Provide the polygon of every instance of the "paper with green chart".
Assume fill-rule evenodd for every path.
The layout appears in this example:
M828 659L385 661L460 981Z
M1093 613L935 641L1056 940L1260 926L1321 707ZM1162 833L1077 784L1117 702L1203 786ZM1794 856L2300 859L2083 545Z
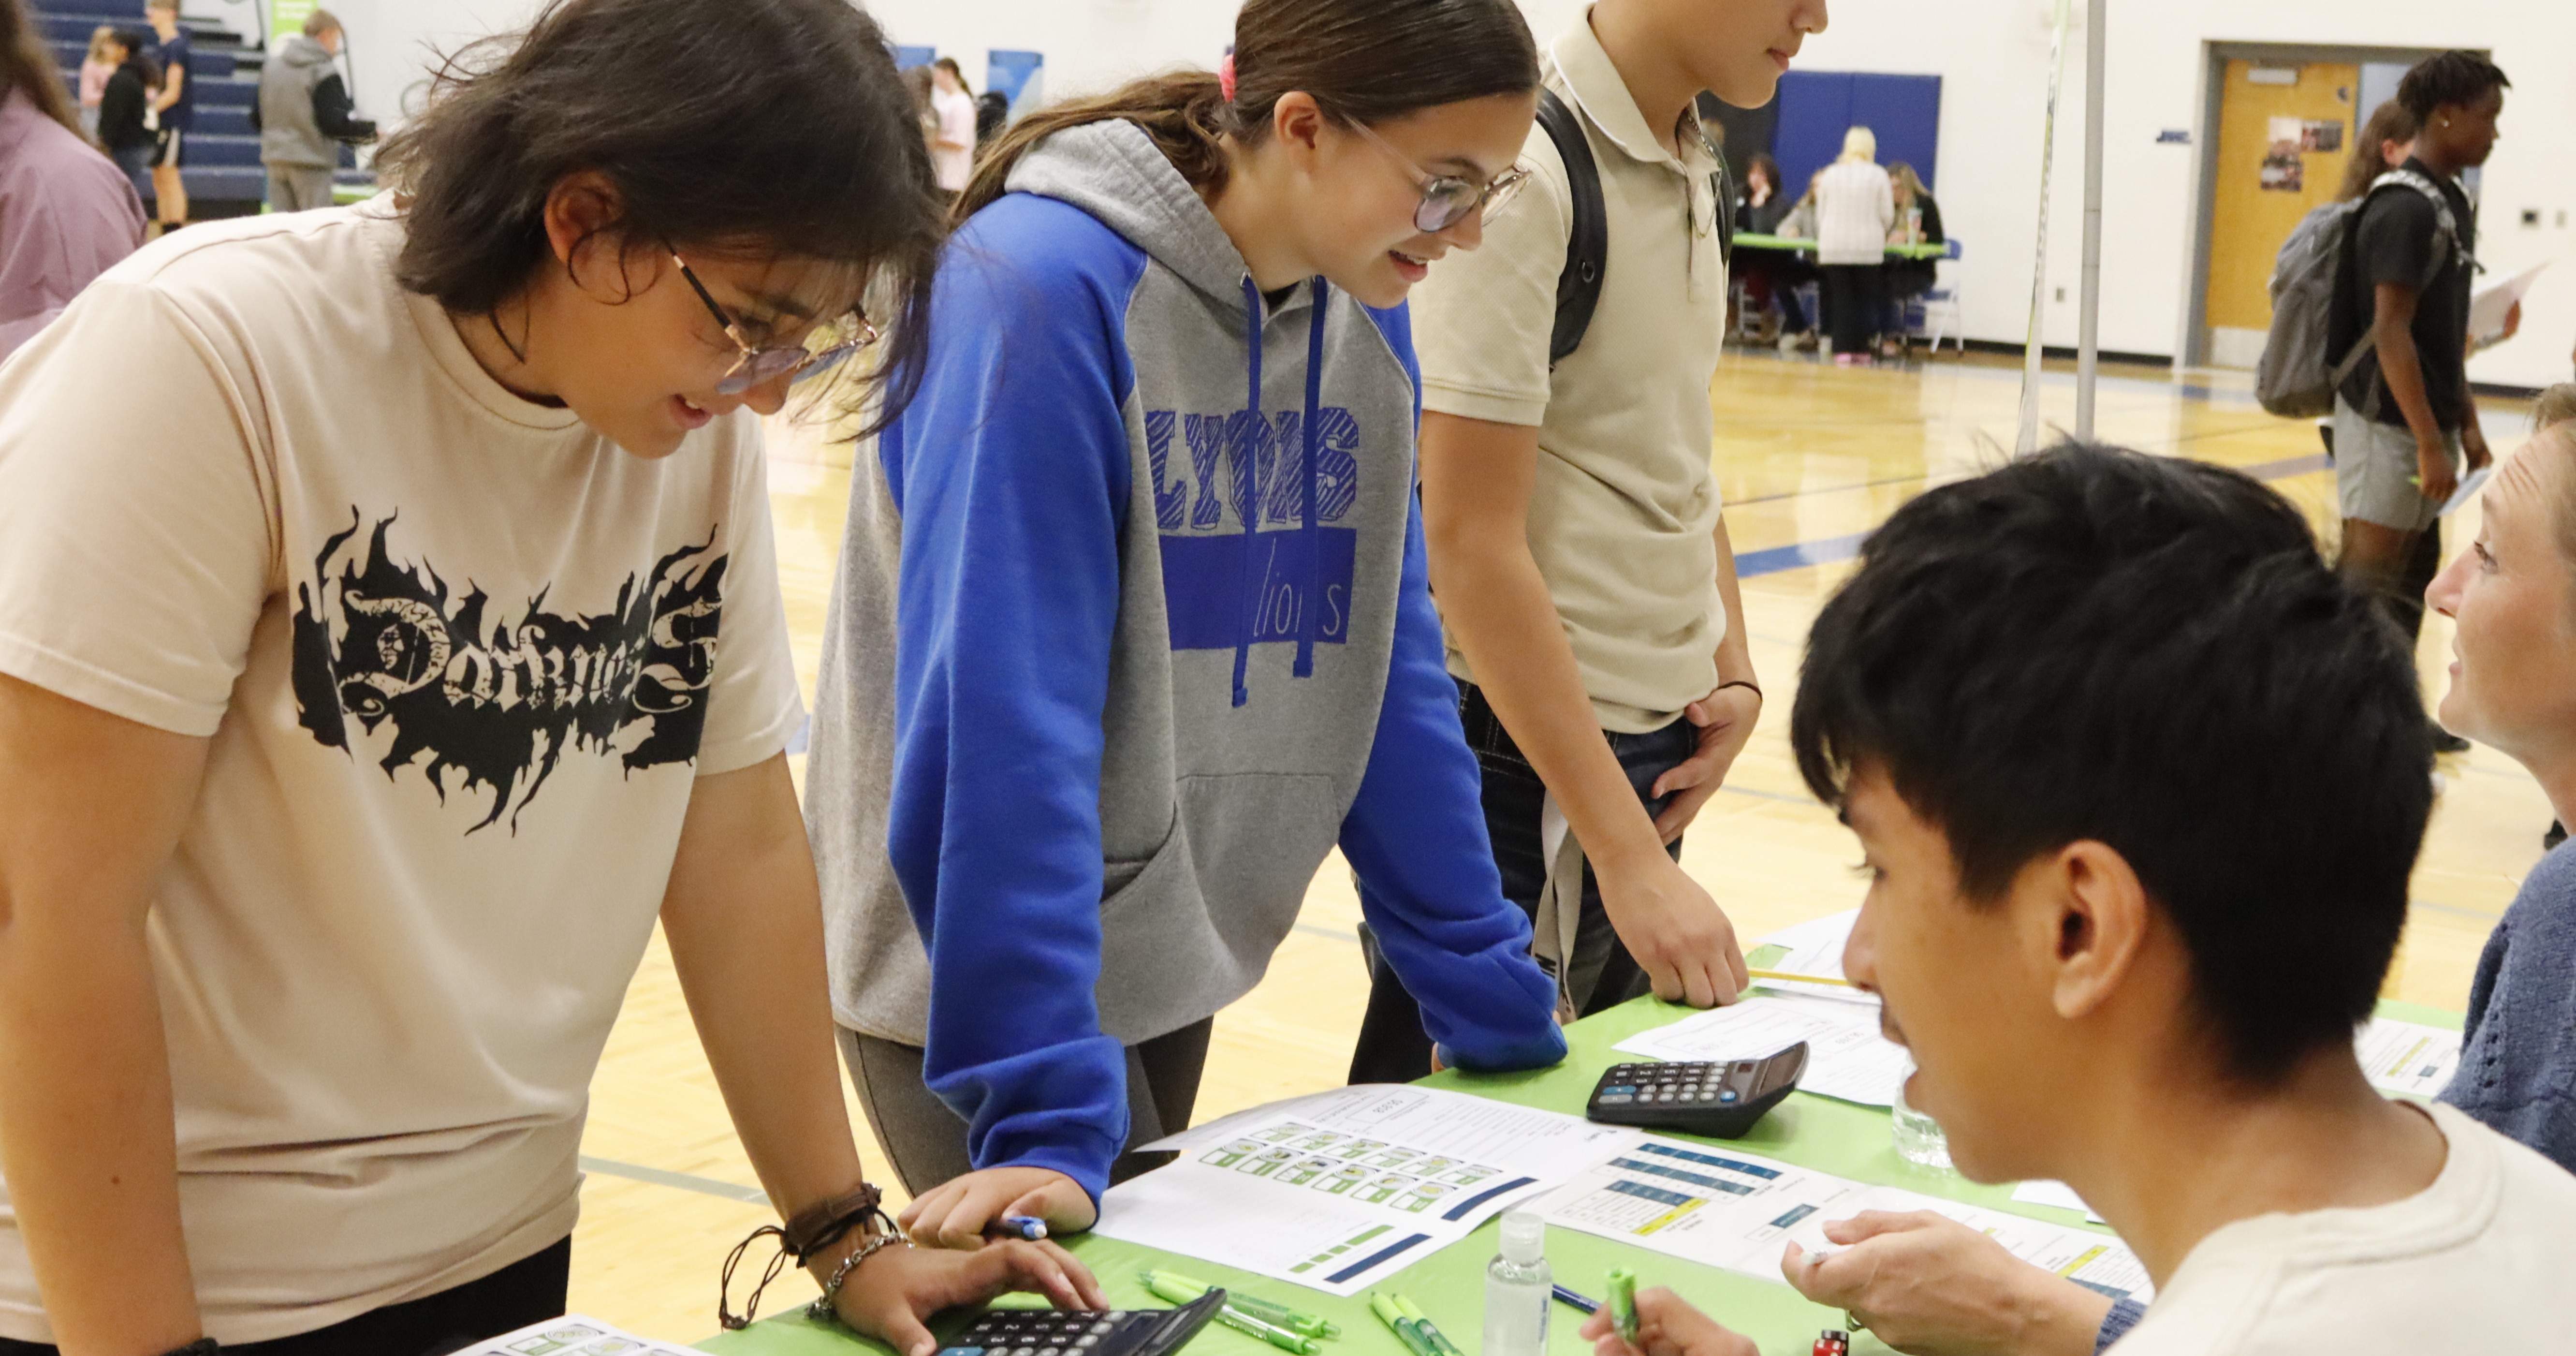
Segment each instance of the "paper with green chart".
M575 1314L534 1324L458 1352L456 1356L700 1356L686 1348L642 1338L595 1319Z
M1406 1085L1361 1085L1254 1108L1142 1147L1181 1154L1178 1161L1114 1187L1105 1195L1096 1233L1348 1296L1463 1238L1500 1210L1568 1180L1575 1171L1643 1140L1642 1133L1470 1095Z
M2112 1235L1833 1176L1727 1147L1650 1137L1633 1150L1610 1157L1528 1207L1554 1226L1573 1229L1764 1280L1782 1281L1780 1262L1790 1241L1811 1252L1831 1248L1822 1226L1867 1211L1940 1213L1986 1234L2024 1260L2115 1298L2150 1299L2153 1290L2141 1261Z

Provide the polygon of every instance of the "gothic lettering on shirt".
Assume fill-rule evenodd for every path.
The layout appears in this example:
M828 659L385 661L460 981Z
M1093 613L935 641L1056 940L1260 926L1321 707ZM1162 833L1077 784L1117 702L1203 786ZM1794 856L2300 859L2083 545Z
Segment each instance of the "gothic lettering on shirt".
M311 581L299 584L293 626L293 684L301 723L324 747L351 749L350 719L368 736L390 725L392 741L379 763L389 777L417 763L443 805L451 790L486 790L490 807L469 833L524 810L569 750L618 757L629 771L695 760L713 671L727 556L714 550L715 536L662 556L646 577L627 576L609 610L593 615L551 613L542 587L515 618L500 614L470 581L460 597L428 563L398 564L386 549L394 515L375 523L363 557L346 549L358 537L364 518L353 509L353 526L323 543Z

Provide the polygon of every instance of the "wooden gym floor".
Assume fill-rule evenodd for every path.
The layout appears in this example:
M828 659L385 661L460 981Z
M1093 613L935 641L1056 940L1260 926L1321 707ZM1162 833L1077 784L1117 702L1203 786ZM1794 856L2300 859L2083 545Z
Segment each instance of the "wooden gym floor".
M2011 445L2019 391L2017 364L1977 356L1869 370L1731 351L1711 391L1719 428L1712 454L1743 569L1744 620L1770 700L1767 721L1688 836L1684 862L1729 911L1744 939L1858 903L1853 840L1799 785L1784 730L1804 633L1864 534L1916 492L1995 464ZM598 1074L584 1149L589 1175L573 1257L572 1307L651 1336L692 1342L713 1332L718 1264L737 1239L772 1217L729 1125L658 937L634 983ZM2415 905L2388 995L2453 1009L2463 1007L2478 950L2539 851L2551 813L2536 784L2504 756L2483 748L2441 761L2445 788L2414 886ZM1201 1118L1341 1083L1366 992L1355 932L1358 904L1336 859L1319 871L1300 920L1259 988L1221 1015L1198 1111ZM2333 484L2312 427L2263 415L2242 374L2110 368L2101 383L2097 426L2104 441L2248 469L2303 506L2324 535L2333 533ZM799 666L810 699L850 475L848 449L782 421L772 429L770 475L781 566ZM2528 421L2521 403L2487 402L2483 420L2499 450L2519 445ZM2437 696L2450 640L2448 623L2430 617L2421 648L2428 696ZM2045 389L2044 420L2055 429L2073 425L2072 377L2057 371ZM811 1297L812 1285L793 1275L774 1288L769 1313ZM2476 532L2474 508L2447 526L2453 552ZM852 1105L864 1155L882 1181L884 1163Z

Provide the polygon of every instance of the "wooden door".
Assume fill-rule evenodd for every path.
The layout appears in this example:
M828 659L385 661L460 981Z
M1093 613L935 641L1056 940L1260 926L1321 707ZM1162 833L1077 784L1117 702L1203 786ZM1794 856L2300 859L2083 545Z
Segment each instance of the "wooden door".
M2270 321L2268 282L2278 248L2308 211L2333 200L2354 147L2359 67L2348 63L2270 64L2237 59L2226 62L2218 135L2205 312L2209 361L2215 366L2253 367Z

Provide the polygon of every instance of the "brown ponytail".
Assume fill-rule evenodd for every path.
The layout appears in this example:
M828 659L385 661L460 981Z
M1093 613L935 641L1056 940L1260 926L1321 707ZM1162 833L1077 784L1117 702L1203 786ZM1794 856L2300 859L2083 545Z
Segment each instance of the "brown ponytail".
M1236 96L1228 100L1215 73L1189 70L1136 80L1103 97L1064 104L1027 115L985 150L954 211L959 221L1004 194L1010 170L1031 146L1060 130L1121 118L1142 127L1186 180L1205 194L1222 189L1229 174L1227 140L1247 149L1266 137L1274 107L1287 93L1304 91L1335 120L1370 125L1431 107L1499 94L1527 94L1540 84L1535 44L1514 0L1248 0L1237 18L1235 54Z

